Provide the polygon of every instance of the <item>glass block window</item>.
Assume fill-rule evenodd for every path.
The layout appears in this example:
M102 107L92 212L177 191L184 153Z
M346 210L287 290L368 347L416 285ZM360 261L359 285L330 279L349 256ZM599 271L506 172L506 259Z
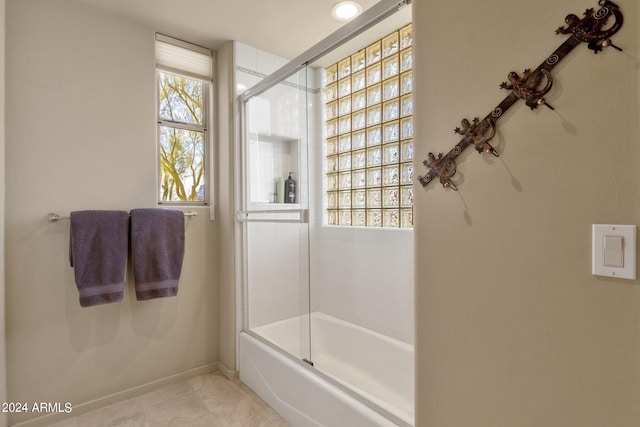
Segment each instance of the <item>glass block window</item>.
M411 228L413 224L413 161L412 28L410 24L326 68L326 138L325 155L327 221L329 225L403 228Z

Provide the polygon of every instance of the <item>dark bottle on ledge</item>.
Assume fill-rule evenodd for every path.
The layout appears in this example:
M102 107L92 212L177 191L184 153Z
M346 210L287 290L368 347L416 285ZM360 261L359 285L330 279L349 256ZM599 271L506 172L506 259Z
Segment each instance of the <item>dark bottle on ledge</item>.
M284 185L284 203L296 203L296 183L291 176L293 172L290 172L288 177Z

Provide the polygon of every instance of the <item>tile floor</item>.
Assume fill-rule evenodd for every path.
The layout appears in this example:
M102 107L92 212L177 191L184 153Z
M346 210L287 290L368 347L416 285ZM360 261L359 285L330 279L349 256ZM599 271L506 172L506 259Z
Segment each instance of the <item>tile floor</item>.
M278 414L245 385L238 380L228 380L219 373L211 373L173 384L143 395L55 423L50 427L165 427L286 427L290 426Z

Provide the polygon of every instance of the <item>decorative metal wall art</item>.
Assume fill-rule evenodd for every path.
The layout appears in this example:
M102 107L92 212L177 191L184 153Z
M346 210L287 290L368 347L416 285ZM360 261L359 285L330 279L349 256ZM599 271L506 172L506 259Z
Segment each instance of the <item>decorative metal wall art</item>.
M463 119L460 127L456 127L454 132L463 136L462 140L446 154L441 153L436 157L431 151L423 164L428 170L427 174L416 177L424 187L437 177L443 186L457 191L457 187L451 180L457 171L456 159L468 146L473 145L479 153L489 153L499 158L499 153L491 146L490 142L496 134L496 123L511 106L521 99L533 110L542 105L554 110L552 106L547 103L544 97L551 89L553 85L552 69L577 46L582 43L587 43L589 48L596 54L606 47L612 47L621 51L622 49L612 43L610 37L619 31L623 23L623 16L616 4L607 0L598 0L599 10L591 8L586 10L582 19L571 13L565 19L566 26L558 27L555 33L572 35L534 70L525 69L522 74L510 72L507 77L508 81L500 84L500 88L512 91L509 95L482 120L476 117L471 122L467 119ZM605 29L610 17L615 19L614 23Z

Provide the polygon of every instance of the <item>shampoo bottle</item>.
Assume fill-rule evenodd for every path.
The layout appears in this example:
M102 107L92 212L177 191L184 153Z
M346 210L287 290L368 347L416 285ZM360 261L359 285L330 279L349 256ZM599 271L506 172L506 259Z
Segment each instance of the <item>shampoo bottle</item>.
M296 203L296 183L291 176L293 172L290 172L288 177L284 185L284 203Z

